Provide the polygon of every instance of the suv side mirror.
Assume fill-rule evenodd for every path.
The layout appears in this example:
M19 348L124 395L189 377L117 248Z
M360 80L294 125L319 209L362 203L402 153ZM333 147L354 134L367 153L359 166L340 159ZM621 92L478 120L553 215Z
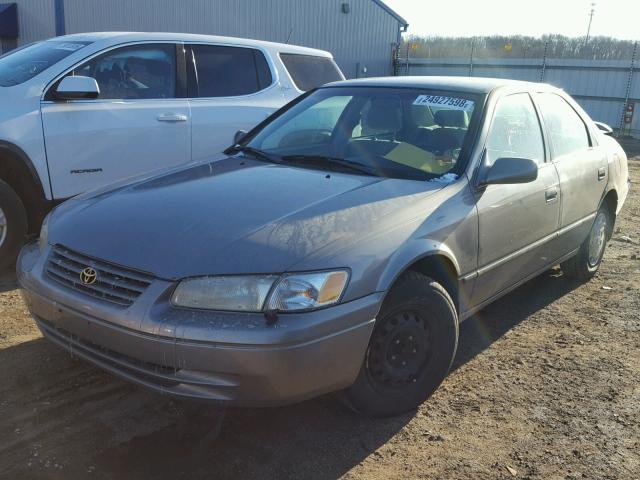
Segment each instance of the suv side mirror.
M247 131L243 130L238 130L234 135L233 141L233 145L235 145L241 142L241 141L247 133Z
M607 135L612 136L614 132L612 128L608 125L602 122L594 121L594 123L597 127L599 131L600 131L605 135Z
M100 92L98 84L94 78L82 76L67 76L60 81L55 91L55 98L63 100L94 99L98 97Z
M535 181L538 175L538 164L532 160L523 158L498 158L488 170L481 185L500 184L512 184L527 183Z

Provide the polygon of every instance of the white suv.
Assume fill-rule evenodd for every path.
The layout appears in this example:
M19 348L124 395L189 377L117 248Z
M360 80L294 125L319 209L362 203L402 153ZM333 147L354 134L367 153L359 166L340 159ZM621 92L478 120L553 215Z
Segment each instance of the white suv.
M204 158L230 146L237 131L251 128L277 109L304 92L322 84L344 78L330 53L297 46L227 37L162 33L93 33L64 36L30 45L0 57L0 268L10 264L28 232L36 233L43 218L53 205L75 195L127 177Z

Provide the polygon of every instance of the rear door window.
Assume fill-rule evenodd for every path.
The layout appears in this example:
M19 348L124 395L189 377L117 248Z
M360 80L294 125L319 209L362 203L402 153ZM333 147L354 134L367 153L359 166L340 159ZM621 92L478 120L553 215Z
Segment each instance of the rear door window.
M552 93L545 93L537 95L536 99L541 111L545 124L550 136L553 149L554 157L558 157L580 151L589 148L590 144L587 128L585 124L573 108L560 96Z
M341 72L335 63L331 58L297 54L281 53L280 57L295 84L299 90L307 91L325 84L343 79Z
M14 86L25 82L72 54L90 44L92 42L68 41L45 41L28 46L9 53L0 57L0 86L5 87Z
M273 83L271 72L263 53L258 50L249 48L209 45L191 45L192 58L196 79L192 94L193 97L205 98L239 96L251 94L264 89Z

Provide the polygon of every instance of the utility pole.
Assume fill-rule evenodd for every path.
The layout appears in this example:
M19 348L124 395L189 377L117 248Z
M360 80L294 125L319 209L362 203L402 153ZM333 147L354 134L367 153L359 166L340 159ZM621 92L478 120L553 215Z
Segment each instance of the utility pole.
M596 4L597 3L593 2L591 4L591 8L589 14L589 19L587 32L586 36L585 45L588 43L590 35L590 31L592 23L593 18L595 13L595 8Z

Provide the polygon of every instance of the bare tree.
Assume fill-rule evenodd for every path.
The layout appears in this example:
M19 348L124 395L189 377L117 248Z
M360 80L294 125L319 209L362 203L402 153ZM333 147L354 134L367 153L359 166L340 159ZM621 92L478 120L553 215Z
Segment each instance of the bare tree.
M610 60L625 60L631 58L634 45L634 41L617 39L603 36L592 37L587 44L584 37L568 37L561 35L545 35L541 37L517 36L504 36L498 35L483 37L449 37L431 36L425 37L410 35L403 40L403 47L400 51L402 55L407 53L407 44L411 45L410 52L411 57L424 58L468 58L471 52L472 42L475 42L474 49L474 58L542 58L547 44L547 56L553 58L564 58Z

